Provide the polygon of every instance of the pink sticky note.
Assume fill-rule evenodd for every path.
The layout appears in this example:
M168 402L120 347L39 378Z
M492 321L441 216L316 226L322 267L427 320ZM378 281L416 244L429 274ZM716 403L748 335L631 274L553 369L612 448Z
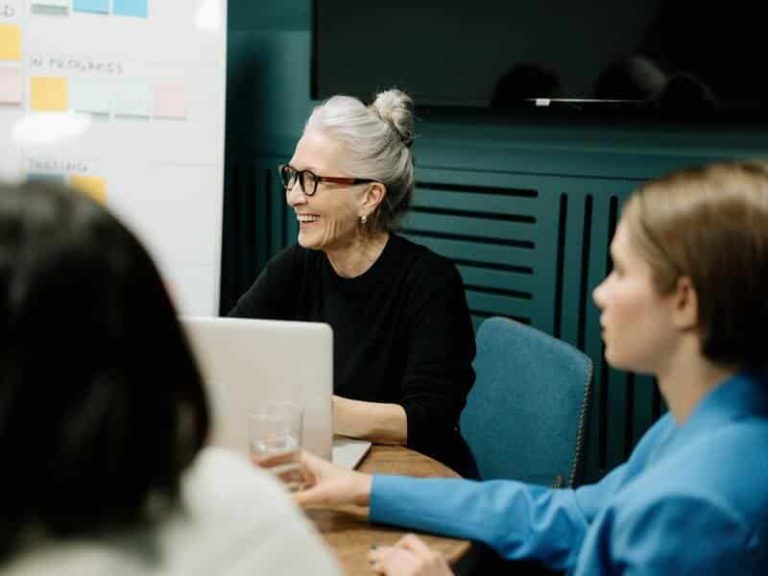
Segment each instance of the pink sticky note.
M2 67L0 70L0 104L22 104L22 91L23 83L21 69L17 68L8 68Z
M183 84L155 84L153 87L153 116L157 118L172 118L177 119L186 117L185 91Z

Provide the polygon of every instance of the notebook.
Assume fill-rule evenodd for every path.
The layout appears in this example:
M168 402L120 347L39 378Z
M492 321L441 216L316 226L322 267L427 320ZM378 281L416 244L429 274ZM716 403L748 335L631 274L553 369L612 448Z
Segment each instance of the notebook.
M207 317L185 317L181 320L200 365L213 410L212 443L248 455L248 414L271 401L291 401L304 406L303 446L306 450L350 468L356 467L370 448L370 442L341 438L334 439L332 421L333 365L333 337L331 327L322 323Z

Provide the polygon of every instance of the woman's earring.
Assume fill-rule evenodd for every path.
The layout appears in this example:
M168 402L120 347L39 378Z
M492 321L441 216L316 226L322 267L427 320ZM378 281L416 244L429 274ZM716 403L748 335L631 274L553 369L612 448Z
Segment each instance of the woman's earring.
M365 215L364 215L360 217L360 221L362 225L366 225L368 220L368 217Z

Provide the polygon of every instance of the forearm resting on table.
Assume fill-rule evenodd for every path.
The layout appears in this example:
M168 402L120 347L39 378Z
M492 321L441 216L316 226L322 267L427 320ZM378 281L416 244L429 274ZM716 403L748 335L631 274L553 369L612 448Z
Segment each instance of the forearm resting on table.
M370 402L349 399L333 395L333 405L334 433L354 438L360 438L383 444L405 444L407 440L407 417L404 408L398 404Z

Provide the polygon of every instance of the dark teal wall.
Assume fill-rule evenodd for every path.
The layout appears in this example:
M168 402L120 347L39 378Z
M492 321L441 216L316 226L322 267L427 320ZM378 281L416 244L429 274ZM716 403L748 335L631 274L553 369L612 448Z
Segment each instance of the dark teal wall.
M660 169L708 158L742 156L767 151L768 129L746 125L717 127L625 125L614 121L600 123L554 121L497 123L471 117L427 118L418 126L422 138L417 151L421 157L429 156L433 149L442 154L445 147L436 145L454 144L467 164L473 165L478 156L466 150L465 142L470 141L471 148L478 151L486 147L529 153L538 151L549 154L550 161L542 166L530 166L526 153L519 159L526 169L548 168L560 172L577 172L599 176L625 174L627 168L644 176L656 175ZM290 153L303 121L313 104L309 97L310 38L310 0L229 0L228 143L233 154L264 150ZM576 163L561 165L561 153Z
M625 458L639 436L660 412L661 403L650 380L608 369L603 361L595 308L589 294L608 269L607 248L622 200L642 180L681 166L721 158L768 156L768 129L758 126L698 126L564 120L514 121L443 115L421 118L417 124L418 138L414 145L419 179L412 212L404 224L404 233L455 260L463 276L475 324L490 314L510 315L585 349L596 365L586 475L593 478ZM295 223L284 206L282 191L275 180L274 167L289 157L313 103L309 97L310 67L310 0L231 0L229 6L225 211L225 228L222 281L222 310L226 310L254 278L269 256L295 238Z
M230 0L228 4L228 29L230 33L237 31L272 30L297 30L306 31L310 29L311 17L311 0Z

